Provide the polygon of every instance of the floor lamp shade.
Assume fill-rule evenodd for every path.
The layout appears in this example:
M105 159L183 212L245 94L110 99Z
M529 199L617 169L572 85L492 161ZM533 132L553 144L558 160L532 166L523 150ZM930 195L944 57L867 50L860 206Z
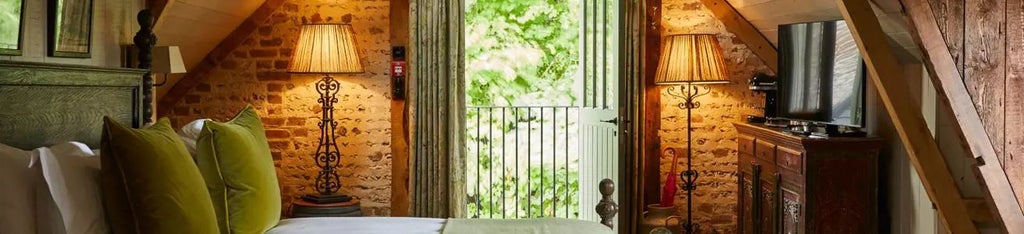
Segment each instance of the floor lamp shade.
M356 50L353 30L350 24L308 24L302 26L299 38L293 57L289 64L289 72L296 73L334 74L339 73L362 73L364 70Z
M711 34L682 34L668 36L664 40L655 83L661 85L692 84L714 84L729 83L728 71L722 54L722 50L715 36Z

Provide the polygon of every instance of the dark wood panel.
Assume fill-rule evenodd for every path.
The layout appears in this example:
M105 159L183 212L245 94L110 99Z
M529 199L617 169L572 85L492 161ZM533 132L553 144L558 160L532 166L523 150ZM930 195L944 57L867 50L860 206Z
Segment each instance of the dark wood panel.
M779 202L778 198L779 190L779 174L775 172L762 171L761 177L762 181L761 183L760 200L761 210L760 219L760 233L777 233L778 228L778 224L777 220L779 212L778 207Z
M803 174L803 160L802 153L796 149L792 149L784 147L777 147L777 163L780 167L784 169L791 170L799 174Z
M642 29L644 33L642 65L644 69L643 80L640 87L643 92L641 111L642 119L641 135L642 139L641 144L643 148L644 187L643 198L645 204L654 204L660 201L660 153L661 147L659 134L661 123L660 87L655 84L655 75L660 55L662 8L662 0L648 0L643 2L645 9L646 21Z
M755 154L759 159L764 160L771 164L774 164L776 160L776 145L767 141L755 141Z
M878 150L882 144L879 138L843 138L815 139L799 137L783 133L778 129L742 123L734 124L740 134L739 139L754 145L754 154L740 153L739 158L737 212L740 233L878 233ZM775 162L770 162L764 154L774 154Z
M780 206L781 215L779 219L781 232L787 234L794 234L803 233L803 218L801 218L803 205L802 197L803 191L789 188L784 184L781 187L781 208Z
M807 203L815 205L808 212L808 216L815 218L808 220L807 227L808 233L877 233L877 228L873 225L877 216L877 177L876 162L873 156L867 156L863 153L841 152L842 153L810 154L807 158L818 158L808 165ZM850 173L852 168L857 168L856 173Z
M754 197L753 183L755 179L750 172L742 172L738 174L738 192L739 196L737 209L738 229L737 233L754 233Z
M755 141L753 136L745 135L740 135L738 138L738 149L739 153L743 154L754 155Z
M99 146L103 116L109 116L123 123L137 126L141 125L141 78L145 71L133 69L115 69L81 66L15 62L0 62L0 107L4 107L0 114L0 143L27 150L68 141L79 141L95 148Z
M1004 101L1006 76L1004 63L1005 57L1005 0L966 0L965 11L965 59L964 79L987 132L994 146L997 158L1005 165L1004 150L1004 107Z
M410 215L410 195L409 154L410 150L409 139L409 125L407 119L408 113L406 100L402 98L393 98L391 102L391 128L392 172L391 216L405 217ZM392 46L408 46L409 40L409 0L391 0L390 5L390 38ZM403 85L411 83L407 79ZM398 85L392 81L392 86ZM408 88L402 87L403 92Z
M1005 146L1004 151L1007 158L1005 168L1008 178L1016 178L1009 181L1019 202L1024 204L1024 166L1024 130L1019 129L1024 125L1024 0L1007 0L1006 5L1007 33L1006 37L1007 67L1006 87L1005 138Z

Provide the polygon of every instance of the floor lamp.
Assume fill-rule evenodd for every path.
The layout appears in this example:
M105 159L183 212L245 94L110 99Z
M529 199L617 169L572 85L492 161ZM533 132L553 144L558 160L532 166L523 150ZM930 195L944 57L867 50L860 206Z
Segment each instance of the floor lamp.
M321 119L319 125L321 132L317 151L313 158L317 166L321 169L315 178L315 186L317 193L302 196L303 200L319 204L350 201L351 197L337 193L341 186L337 170L340 166L341 155L336 142L335 129L338 123L333 118L334 104L338 102L336 95L340 90L340 83L329 74L351 74L364 72L355 47L352 26L345 24L308 24L302 26L298 41L288 69L290 73L300 73L324 75L321 79L315 83L315 87L320 96L317 102L322 106Z
M692 196L695 189L698 173L692 169L692 127L691 114L692 110L700 107L700 103L694 99L709 93L711 89L705 88L702 92L697 85L729 83L728 74L721 48L714 34L682 34L669 36L664 39L658 68L656 74L656 84L668 86L665 93L684 100L676 106L687 111L687 139L686 170L681 173L680 177L684 183L682 188L687 194L686 220L681 225L686 233L694 233L696 226L692 220Z

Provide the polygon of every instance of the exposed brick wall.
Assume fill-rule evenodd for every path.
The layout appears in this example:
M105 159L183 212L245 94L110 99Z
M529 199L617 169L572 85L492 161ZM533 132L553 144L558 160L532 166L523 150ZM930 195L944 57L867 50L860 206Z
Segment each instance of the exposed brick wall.
M355 31L360 54L366 73L351 75L335 75L342 85L335 108L335 118L338 122L337 139L343 156L341 169L342 193L354 195L362 199L363 215L387 216L390 212L390 182L391 178L389 68L390 57L389 26L389 4L387 0L327 1L289 0L225 59L221 62L172 108L170 116L176 127L199 118L211 118L222 121L229 119L248 102L254 105L263 118L282 190L284 211L289 210L291 200L305 194L314 192L313 178L318 170L310 156L316 152L320 131L317 126L321 112L313 84L321 77L316 75L295 75L285 72L301 26L305 22L340 22L351 23Z
M692 121L694 129L692 134L694 151L693 166L699 173L698 186L694 193L694 219L706 233L734 233L736 229L736 210L737 132L731 123L745 120L746 115L760 115L763 96L748 90L745 81L757 72L770 72L769 68L719 22L710 11L706 9L699 0L663 0L663 35L690 33L712 33L718 35L730 72L732 83L725 85L706 86L711 88L711 93L697 99L702 105L693 111ZM678 171L685 170L686 124L686 111L675 106L683 100L666 94L662 87L661 129L659 133L662 147L676 147L681 149ZM674 201L681 214L685 214L686 200L685 194L681 189ZM663 156L661 160L662 182L671 169L672 158Z

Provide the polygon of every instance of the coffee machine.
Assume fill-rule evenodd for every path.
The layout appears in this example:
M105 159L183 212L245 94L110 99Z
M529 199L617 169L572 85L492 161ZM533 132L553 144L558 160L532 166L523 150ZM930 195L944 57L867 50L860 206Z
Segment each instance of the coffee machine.
M748 116L747 121L751 123L763 123L770 126L780 126L784 127L787 125L788 121L777 119L777 77L762 73L758 73L748 80L749 89L755 92L763 93L765 98L763 105L764 105L764 116Z

